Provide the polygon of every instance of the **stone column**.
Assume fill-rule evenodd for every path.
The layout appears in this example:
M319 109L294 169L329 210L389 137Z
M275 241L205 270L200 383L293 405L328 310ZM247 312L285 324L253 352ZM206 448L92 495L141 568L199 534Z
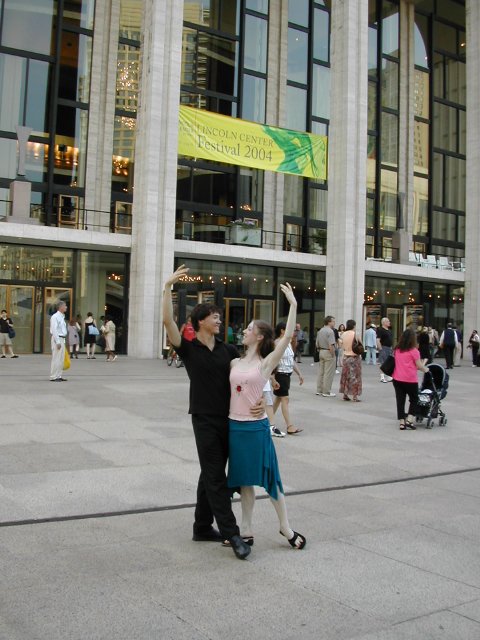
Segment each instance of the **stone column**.
M395 262L408 263L413 228L414 204L413 188L414 160L414 100L415 80L414 57L414 5L408 0L403 0L400 5L400 22L399 97L399 140L403 142L399 144L398 157L398 194L404 194L403 207L403 228L397 230L393 235L392 246L397 249L397 254L392 257Z
M367 112L368 96L367 85L368 63L368 0L336 0L332 5L331 41L331 89L329 151L328 227L325 313L336 317L338 324L352 318L356 320L359 332L361 329L364 292L365 254L367 130Z
M136 145L135 189L134 193L129 305L129 330L128 353L136 357L149 358L161 357L163 328L161 310L162 289L164 280L173 271L174 257L175 217L177 173L178 117L182 47L183 2L176 0L145 0L143 63L141 83L141 103L138 116L138 131Z
M268 67L266 111L266 123L276 126L285 126L286 114L287 45L288 41L288 0L279 0L275 10L270 12L269 18ZM284 182L284 174L265 171L264 176L264 226L268 248L282 249L283 245ZM272 234L268 232L276 232Z
M480 3L476 0L466 0L466 55L467 59L466 74L467 100L467 142L466 146L467 152L466 198L465 261L466 266L465 279L464 335L468 338L473 328L480 331L480 256L478 248L480 243L480 218L479 213L480 191L480 40L478 36L480 28Z

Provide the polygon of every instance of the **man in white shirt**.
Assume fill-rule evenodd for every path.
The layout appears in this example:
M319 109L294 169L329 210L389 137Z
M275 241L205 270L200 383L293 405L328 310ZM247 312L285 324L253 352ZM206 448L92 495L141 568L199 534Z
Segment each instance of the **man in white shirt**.
M65 341L67 334L67 328L65 318L65 314L67 310L67 306L64 301L60 301L56 304L57 309L56 313L52 315L50 322L51 345L52 353L50 381L67 381L63 376L63 370L65 350Z
M376 327L374 324L370 324L369 328L365 330L364 339L364 344L366 351L365 364L368 365L369 364L376 365L376 358L377 338Z

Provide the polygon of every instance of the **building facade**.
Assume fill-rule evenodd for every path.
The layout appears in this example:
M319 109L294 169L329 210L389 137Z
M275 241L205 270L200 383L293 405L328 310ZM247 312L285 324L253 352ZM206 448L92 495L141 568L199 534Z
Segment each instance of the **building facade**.
M0 219L0 301L15 321L22 352L48 350L47 321L53 299L64 296L73 314L112 314L121 330L122 350L139 357L160 357L166 347L160 312L163 281L178 263L190 266L189 280L174 293L179 323L199 300L215 301L224 311L225 337L238 334L253 316L276 322L287 314L278 292L279 282L289 281L297 292L299 320L312 339L325 314L333 314L339 323L355 317L358 327L388 314L398 335L405 326L427 324L441 330L450 319L468 334L480 324L477 191L480 187L479 46L480 7L471 0L166 0L21 0L0 0ZM179 105L269 125L328 136L328 177L322 180L178 155ZM18 125L31 129L25 152L25 178L19 173Z

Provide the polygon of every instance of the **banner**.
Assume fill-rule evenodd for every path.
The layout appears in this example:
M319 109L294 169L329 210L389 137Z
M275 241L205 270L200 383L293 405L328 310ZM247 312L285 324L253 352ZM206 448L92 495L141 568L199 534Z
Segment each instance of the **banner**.
M178 151L180 155L254 168L326 180L327 176L327 137L305 132L301 132L252 122L185 106L180 106Z

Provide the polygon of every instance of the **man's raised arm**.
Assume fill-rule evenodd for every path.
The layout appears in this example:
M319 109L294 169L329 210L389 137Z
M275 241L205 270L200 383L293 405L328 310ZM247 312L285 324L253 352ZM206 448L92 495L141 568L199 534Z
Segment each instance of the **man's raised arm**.
M170 341L173 347L178 347L181 343L181 335L177 325L174 320L172 299L171 292L171 287L187 274L189 270L185 265L181 265L165 282L163 296L163 321Z

